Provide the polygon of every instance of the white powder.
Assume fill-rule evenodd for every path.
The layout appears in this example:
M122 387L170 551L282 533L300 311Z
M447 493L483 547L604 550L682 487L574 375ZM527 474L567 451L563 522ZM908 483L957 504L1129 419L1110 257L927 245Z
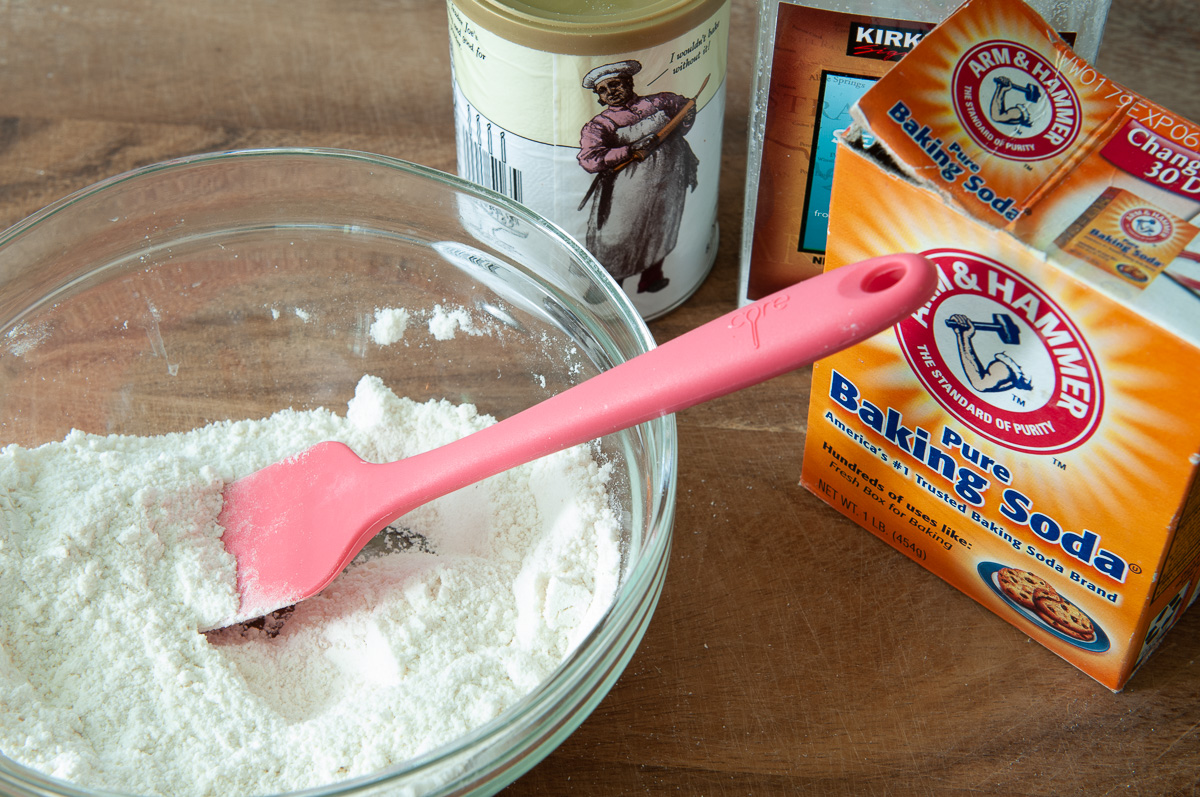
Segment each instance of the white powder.
M24 322L19 322L10 329L4 336L8 341L6 347L9 353L18 357L25 355L50 336L51 330L47 322L42 322L31 324Z
M370 328L369 333L373 341L378 345L384 346L393 344L401 340L407 328L410 318L409 312L403 308L385 308L376 310L373 323Z
M362 557L323 593L298 605L277 636L234 627L205 636L195 630L236 609L233 562L221 547L216 519L223 483L325 439L341 440L369 460L404 457L462 436L491 422L470 407L397 398L377 379L365 377L343 418L326 411L282 412L265 420L224 423L161 438L101 437L74 432L60 443L0 453L0 751L29 766L87 786L148 794L207 795L274 792L310 787L379 770L425 752L499 715L550 674L602 615L617 586L620 532L605 493L606 472L581 448L548 457L422 507L398 522L405 531L380 540L424 539L423 548Z
M469 313L464 308L445 307L439 304L435 306L428 323L429 332L435 339L442 341L454 338L457 330L461 330L469 335L479 335L484 333L477 329Z

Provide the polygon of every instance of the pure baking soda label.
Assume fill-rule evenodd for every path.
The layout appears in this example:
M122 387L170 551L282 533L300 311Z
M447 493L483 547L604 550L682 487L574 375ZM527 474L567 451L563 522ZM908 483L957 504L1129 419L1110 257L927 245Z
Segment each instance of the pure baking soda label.
M973 15L956 14L924 38L921 58L907 58L879 82L880 89L864 97L854 114L898 156L909 170L954 197L970 213L999 228L1014 222L1037 197L1047 180L1083 153L1089 141L1082 131L1100 128L1131 102L1131 95L1087 66L1028 6L997 0L974 3Z
M551 220L584 245L622 286L644 318L653 318L676 307L700 285L714 261L717 242L717 191L725 97L728 5L686 34L649 49L593 56L546 52L509 41L481 27L452 2L449 6L458 168L459 175L511 197Z

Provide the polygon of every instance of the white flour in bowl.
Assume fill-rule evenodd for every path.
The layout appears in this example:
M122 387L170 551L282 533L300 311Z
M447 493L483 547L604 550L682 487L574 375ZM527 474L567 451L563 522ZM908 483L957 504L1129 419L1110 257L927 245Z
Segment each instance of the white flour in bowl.
M9 446L0 457L0 752L28 766L86 786L148 794L207 795L259 794L310 787L380 770L438 746L497 716L545 679L604 613L618 583L620 530L605 493L607 473L580 447L508 472L423 507L402 519L390 539L403 552L362 557L323 593L296 606L277 634L235 627L203 636L196 629L235 610L234 569L215 524L224 483L322 440L342 440L365 458L378 461L412 455L469 433L491 422L469 406L417 403L395 396L377 379L364 376L344 418L327 411L281 412L265 420L221 423L187 433L148 438L70 434L64 441L30 449Z

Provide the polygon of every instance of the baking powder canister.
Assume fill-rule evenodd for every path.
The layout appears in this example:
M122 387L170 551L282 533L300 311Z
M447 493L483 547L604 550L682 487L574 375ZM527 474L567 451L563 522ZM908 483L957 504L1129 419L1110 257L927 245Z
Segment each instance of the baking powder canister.
M729 0L448 0L458 166L460 176L504 194L550 219L583 244L623 288L644 318L653 319L675 308L698 288L713 264L717 246L717 196L724 112Z

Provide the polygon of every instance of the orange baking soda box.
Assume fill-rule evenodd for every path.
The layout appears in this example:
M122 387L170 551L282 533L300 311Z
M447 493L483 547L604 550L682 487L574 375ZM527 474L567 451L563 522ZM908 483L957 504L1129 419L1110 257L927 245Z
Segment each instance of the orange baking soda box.
M941 272L937 291L926 305L891 330L815 365L801 482L833 506L1105 685L1119 690L1196 596L1200 570L1200 273L1194 253L1200 210L1200 127L1111 82L1073 54L1037 14L1016 0L969 0L866 93L852 112L856 123L840 137L833 184L826 269L897 250L923 253Z

